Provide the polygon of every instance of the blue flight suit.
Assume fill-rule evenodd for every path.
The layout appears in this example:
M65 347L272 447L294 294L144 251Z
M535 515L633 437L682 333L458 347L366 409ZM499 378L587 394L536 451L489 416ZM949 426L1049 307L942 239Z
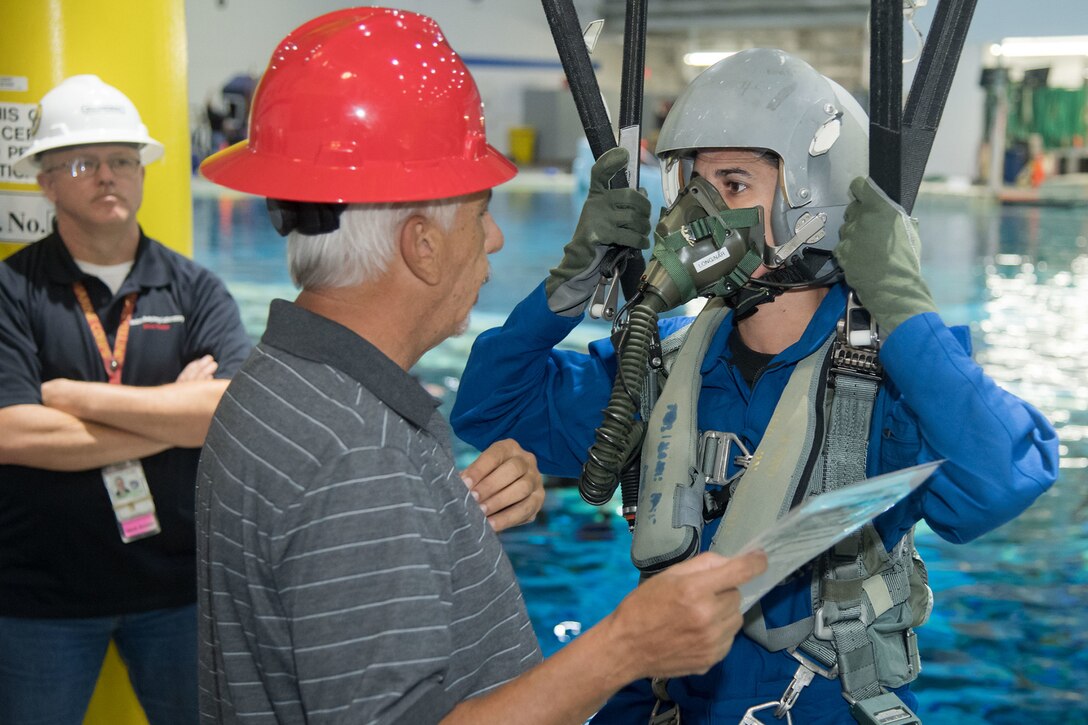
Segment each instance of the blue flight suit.
M1058 440L1055 430L1037 409L997 386L971 358L967 328L947 328L935 312L913 316L894 330L879 351L886 375L873 412L866 473L871 476L938 459L947 460L928 482L874 522L888 549L922 519L946 541L965 543L1013 519L1054 483L1058 472ZM517 306L503 326L483 333L474 344L450 419L457 435L481 449L499 439L511 437L536 456L543 473L577 478L609 397L617 363L615 350L607 339L591 343L588 354L553 349L581 320L551 313L542 284ZM773 359L751 388L732 363L728 342L735 325L729 314L712 340L701 368L703 383L698 405L698 429L734 432L754 451L796 364L821 346L844 313L848 288L841 284L831 287L800 339ZM799 666L786 652L771 653L740 633L728 657L704 675L671 680L668 692L682 706L684 723L737 722L750 706L779 698ZM853 723L838 682L816 677L792 710L794 721L808 723ZM801 576L776 587L760 601L769 627L782 626L812 615L809 579ZM647 682L637 682L620 692L595 718L594 723L644 722L654 701ZM662 339L692 318L666 318L659 323ZM702 538L707 547L721 519L708 523ZM906 686L895 691L911 706L917 702Z

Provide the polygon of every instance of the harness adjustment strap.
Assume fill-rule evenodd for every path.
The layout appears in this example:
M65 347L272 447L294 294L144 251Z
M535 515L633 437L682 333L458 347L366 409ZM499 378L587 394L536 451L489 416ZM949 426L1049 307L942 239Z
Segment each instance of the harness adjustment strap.
M688 526L699 529L703 523L703 492L701 487L677 485L675 489L672 524L673 528L678 529ZM699 476L698 472L692 469L691 476Z
M831 633L838 656L839 674L844 692L856 699L866 699L882 693L877 674L874 649L867 632L867 609L858 597L857 604L846 606L827 599L819 610Z

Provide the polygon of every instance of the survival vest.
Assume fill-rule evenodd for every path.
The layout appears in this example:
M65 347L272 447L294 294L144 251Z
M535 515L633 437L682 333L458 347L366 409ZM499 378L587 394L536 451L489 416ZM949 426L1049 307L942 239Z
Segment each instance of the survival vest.
M877 332L851 294L845 317L821 347L796 365L757 449L749 453L734 433L697 430L697 402L702 383L701 366L711 340L728 312L721 298L711 299L693 323L661 342L662 364L650 372L642 405L647 431L642 450L641 485L633 534L632 562L647 576L698 553L704 520L725 516L709 549L727 556L737 554L746 542L807 498L864 479L871 415L883 373L877 359ZM916 679L921 666L913 628L926 622L933 605L925 570L909 532L889 552L870 523L820 556L812 570L812 616L782 627L768 627L758 603L745 613L744 633L771 652L786 650L802 664L782 698L775 716L784 716L815 673L838 680L858 722L919 722L907 707L883 687L899 687ZM738 471L729 476L730 461Z

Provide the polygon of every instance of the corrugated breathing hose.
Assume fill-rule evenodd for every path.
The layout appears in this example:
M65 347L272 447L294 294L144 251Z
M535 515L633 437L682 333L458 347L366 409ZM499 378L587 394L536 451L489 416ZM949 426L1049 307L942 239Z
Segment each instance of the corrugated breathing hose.
M621 471L641 442L644 423L635 419L645 378L650 348L656 333L659 308L662 304L660 299L649 294L644 301L636 305L630 312L619 356L618 368L609 402L604 410L602 422L596 432L596 440L589 450L587 461L584 465L579 486L582 498L592 505L603 505L609 501L619 483Z

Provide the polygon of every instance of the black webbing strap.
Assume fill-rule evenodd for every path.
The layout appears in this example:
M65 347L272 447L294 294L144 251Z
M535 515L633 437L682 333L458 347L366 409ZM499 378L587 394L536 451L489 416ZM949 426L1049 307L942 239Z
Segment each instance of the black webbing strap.
M621 82L619 124L621 129L636 125L639 129L639 141L641 141L645 68L645 56L648 0L627 0L625 23ZM645 260L641 253L631 252L621 276L621 285L626 299L630 300L638 288L640 279L646 268ZM637 172L635 178L627 180L630 186L638 186ZM637 157L634 162L636 170L640 161ZM634 153L639 155L639 148Z
M937 7L907 100L902 122L903 144L908 151L903 160L901 198L900 203L908 213L912 210L955 73L977 0L941 0Z
M618 144L607 114L575 8L572 0L542 0L542 5L581 121L594 158L598 157ZM625 34L624 85L629 83L627 76L638 72L637 92L639 113L641 114L642 78L644 62L646 15L646 7L639 2L632 13L631 0L628 9L628 15L638 14L634 21L628 20L629 32L641 36L636 44ZM645 261L638 249L627 252L628 260L620 281L626 299L630 300L637 290L639 279L645 268ZM628 69L628 56L637 52L640 60L637 71ZM630 103L621 97L621 105L625 107Z
M977 0L940 0L923 49L917 72L909 92L905 112L902 104L903 0L871 0L870 115L870 176L892 199L899 202L908 213L912 211Z
M870 102L869 175L891 199L898 202L901 197L902 169L902 99L903 19L902 0L871 0Z
M573 97L594 158L598 158L605 152L617 145L614 133L611 127L575 9L572 0L542 0L542 5Z

